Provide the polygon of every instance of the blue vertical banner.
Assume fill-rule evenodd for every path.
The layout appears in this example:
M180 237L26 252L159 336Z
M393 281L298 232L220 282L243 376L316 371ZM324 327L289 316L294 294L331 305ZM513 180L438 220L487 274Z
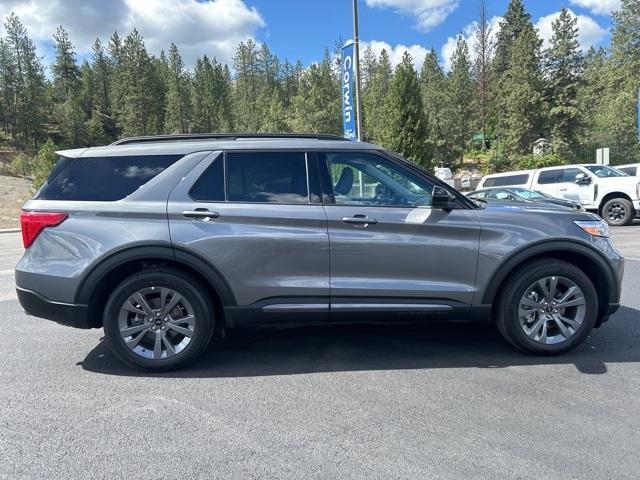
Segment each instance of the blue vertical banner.
M349 40L342 48L341 76L342 94L342 103L343 125L344 137L353 141L357 140L357 130L354 103L354 87L355 83L354 60L354 43Z

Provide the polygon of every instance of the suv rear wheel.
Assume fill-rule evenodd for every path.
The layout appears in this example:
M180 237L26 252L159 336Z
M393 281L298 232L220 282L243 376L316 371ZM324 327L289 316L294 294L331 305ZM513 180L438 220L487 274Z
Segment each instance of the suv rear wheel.
M212 336L214 323L213 310L205 292L196 280L184 273L174 269L155 269L151 271L141 272L132 275L117 286L109 298L105 307L103 320L106 339L114 354L121 360L130 365L150 371L170 370L181 367L192 361L204 351Z
M512 344L521 350L537 354L551 355L563 353L577 346L589 333L596 323L598 308L597 293L592 283L586 274L574 265L552 258L548 258L528 263L518 268L504 283L505 287L498 301L496 316L496 323L503 336Z

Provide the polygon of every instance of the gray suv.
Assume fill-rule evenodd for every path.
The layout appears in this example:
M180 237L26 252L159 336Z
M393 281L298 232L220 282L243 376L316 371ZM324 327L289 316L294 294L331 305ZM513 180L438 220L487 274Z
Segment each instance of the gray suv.
M624 260L608 237L608 228L597 215L546 205L484 205L472 201L413 164L377 146L320 135L201 135L126 138L108 146L63 151L47 182L23 208L21 218L25 251L15 270L18 298L27 313L79 328L104 328L106 340L118 358L130 365L149 370L173 369L186 364L202 353L213 338L233 327L302 325L359 321L393 323L440 320L493 321L507 340L521 350L539 354L559 354L574 347L618 309Z

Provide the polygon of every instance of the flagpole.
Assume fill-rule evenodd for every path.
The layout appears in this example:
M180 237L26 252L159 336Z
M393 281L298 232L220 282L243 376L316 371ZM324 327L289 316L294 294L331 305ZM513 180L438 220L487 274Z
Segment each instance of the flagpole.
M353 0L353 19L354 41L354 60L355 82L355 93L357 136L357 141L362 141L362 125L361 102L360 92L361 88L360 73L359 50L358 19L358 0Z

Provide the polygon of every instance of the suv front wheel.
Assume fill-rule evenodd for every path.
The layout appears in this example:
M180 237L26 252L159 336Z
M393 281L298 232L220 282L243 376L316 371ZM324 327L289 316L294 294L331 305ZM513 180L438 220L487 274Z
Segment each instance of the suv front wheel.
M203 353L211 338L213 331L213 310L205 292L196 280L179 270L167 269L155 269L133 274L116 287L106 303L103 319L106 340L114 353L119 359L132 366L151 371L171 370L184 366Z
M574 265L552 258L546 258L525 264L514 271L504 283L504 289L499 296L496 313L496 323L502 335L518 349L537 354L548 355L561 354L577 346L589 333L596 323L598 308L597 293L593 284L585 273Z

